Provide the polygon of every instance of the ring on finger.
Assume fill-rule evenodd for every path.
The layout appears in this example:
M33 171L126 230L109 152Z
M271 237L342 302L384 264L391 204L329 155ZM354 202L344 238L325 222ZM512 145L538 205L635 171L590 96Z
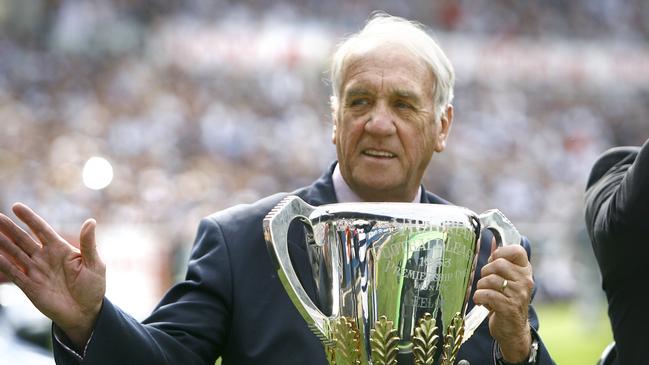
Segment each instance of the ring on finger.
M504 292L508 285L508 281L509 280L505 279L504 280L500 287L500 291L503 292Z

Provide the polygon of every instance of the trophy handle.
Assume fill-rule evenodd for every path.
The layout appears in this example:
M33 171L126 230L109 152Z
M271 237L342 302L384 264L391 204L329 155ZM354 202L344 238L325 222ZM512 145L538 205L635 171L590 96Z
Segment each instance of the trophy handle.
M478 216L482 227L490 229L493 233L498 247L509 245L520 244L522 238L520 234L513 224L507 219L503 213L496 209L492 209L483 213ZM462 343L466 342L473 334L479 325L487 318L489 311L487 308L481 305L475 305L469 313L465 317L465 331Z
M327 338L329 323L329 317L323 314L312 301L300 283L289 256L288 247L288 235L289 227L292 221L299 218L306 226L311 224L308 217L315 208L296 196L291 195L284 198L267 214L263 221L264 236L267 244L267 248L276 265L279 278L291 300L307 323L309 328L324 343L331 341Z

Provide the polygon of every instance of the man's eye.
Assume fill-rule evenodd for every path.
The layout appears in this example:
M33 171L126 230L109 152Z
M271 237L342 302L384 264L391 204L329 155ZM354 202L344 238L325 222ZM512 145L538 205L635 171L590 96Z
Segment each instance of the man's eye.
M369 104L369 100L365 98L359 98L351 100L350 105L353 106L362 106L367 105Z
M402 101L398 101L396 102L395 103L395 107L397 107L399 109L414 109L414 107L409 103Z

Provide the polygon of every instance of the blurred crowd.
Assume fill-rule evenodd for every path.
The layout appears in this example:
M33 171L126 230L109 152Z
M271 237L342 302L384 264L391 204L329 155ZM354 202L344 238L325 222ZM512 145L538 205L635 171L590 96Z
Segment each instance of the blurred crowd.
M499 207L534 243L537 279L547 299L577 296L580 266L591 255L583 234L582 196L587 174L596 156L612 145L642 143L649 135L649 2L641 0L518 1L510 0L451 1L247 1L7 0L0 2L0 210L6 213L13 201L30 204L67 235L73 237L84 219L92 215L102 224L140 224L153 226L160 245L175 253L174 245L188 250L199 218L219 209L302 186L319 176L336 155L330 140L328 57L340 38L360 28L371 11L378 9L419 21L431 28L456 67L455 120L447 151L436 157L425 177L428 189L476 211ZM84 163L92 156L103 156L113 165L114 179L107 188L97 191L84 187L81 176ZM544 288L543 278L561 274L565 279Z

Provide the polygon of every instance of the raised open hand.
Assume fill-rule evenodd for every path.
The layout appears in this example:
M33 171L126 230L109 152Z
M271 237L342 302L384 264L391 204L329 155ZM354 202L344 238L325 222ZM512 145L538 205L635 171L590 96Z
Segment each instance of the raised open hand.
M17 202L12 208L15 215L29 227L36 239L22 229L7 216L0 214L0 270L21 289L38 309L57 324L76 345L82 347L89 338L102 305L106 286L105 265L97 254L95 238L95 219L89 219L82 225L80 233L80 250L66 241L43 219L25 205Z

